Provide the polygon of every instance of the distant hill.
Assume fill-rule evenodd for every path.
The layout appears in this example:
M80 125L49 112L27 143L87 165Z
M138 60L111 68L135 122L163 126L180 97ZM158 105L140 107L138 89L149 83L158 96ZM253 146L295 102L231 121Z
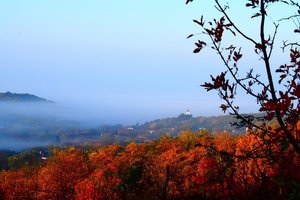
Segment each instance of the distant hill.
M240 128L230 125L236 121L235 117L231 115L216 116L208 117L201 116L197 117L193 117L189 110L185 113L183 113L176 117L161 119L159 119L142 124L138 124L131 126L122 126L113 128L105 127L99 127L99 128L103 134L101 134L101 139L104 144L111 143L111 138L114 134L114 142L119 143L127 143L132 141L139 142L143 142L152 141L158 139L165 134L175 137L179 136L182 131L187 130L192 130L193 132L204 131L212 134L216 134L222 132L229 132L237 135L245 133L245 127L240 127ZM109 138L110 140L106 139Z
M238 128L231 125L231 123L236 121L235 117L230 115L218 116L206 117L202 116L198 117L194 117L191 115L182 114L177 117L161 119L156 120L145 123L141 125L133 126L137 133L145 132L145 131L149 132L149 131L153 132L167 133L173 135L177 135L183 130L193 130L191 131L205 130L214 131L212 132L224 131L240 133L244 132L245 128Z
M44 102L46 103L53 102L46 99L30 94L21 94L15 93L8 92L4 93L0 93L0 102Z

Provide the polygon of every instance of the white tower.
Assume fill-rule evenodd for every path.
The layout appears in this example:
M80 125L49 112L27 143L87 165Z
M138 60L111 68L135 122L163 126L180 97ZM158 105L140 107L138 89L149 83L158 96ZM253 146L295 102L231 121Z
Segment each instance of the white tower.
M185 113L186 116L191 116L192 114L190 110L188 108L187 111Z

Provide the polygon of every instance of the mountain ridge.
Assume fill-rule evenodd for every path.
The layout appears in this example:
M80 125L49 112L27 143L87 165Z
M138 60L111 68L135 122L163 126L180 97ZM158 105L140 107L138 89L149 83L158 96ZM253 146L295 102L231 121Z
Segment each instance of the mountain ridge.
M44 98L39 97L35 95L27 93L14 93L7 91L9 92L1 93L0 94L0 102L40 102L49 103L53 103L53 101L48 100Z

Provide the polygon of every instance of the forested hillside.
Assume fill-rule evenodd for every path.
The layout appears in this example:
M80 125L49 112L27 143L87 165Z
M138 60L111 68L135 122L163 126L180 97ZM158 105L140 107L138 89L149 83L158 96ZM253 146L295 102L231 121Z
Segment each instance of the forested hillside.
M48 103L53 101L50 101L43 98L39 97L38 96L26 93L27 94L22 94L7 92L3 93L0 93L0 102L48 102Z
M263 140L252 132L248 132L243 136L233 136L227 133L219 133L215 135L204 133L194 133L190 131L183 131L177 139L165 135L160 140L141 144L131 143L125 146L121 146L116 144L104 147L91 147L56 149L52 149L48 159L29 163L11 170L3 170L0 174L0 199L80 199L84 200L95 199L292 199L298 195L300 190L298 183L300 179L299 167L300 163L299 157L288 144L284 144L280 141L273 143L267 143L268 137Z
M83 125L80 121L58 119L54 117L45 115L29 115L21 113L9 113L8 111L0 113L0 149L21 150L37 147L53 145L64 145L68 144L77 145L82 143L91 142L105 145L114 143L115 142L121 144L132 142L141 142L157 140L165 134L175 137L179 136L180 132L183 130L189 130L196 131L200 130L215 134L220 131L227 131L237 135L244 133L246 127L237 128L231 125L235 120L234 117L229 115L206 117L202 116L194 117L191 115L180 114L180 116L161 119L158 119L140 124L130 125L101 125L88 127ZM32 109L36 109L41 108L38 106L32 105Z

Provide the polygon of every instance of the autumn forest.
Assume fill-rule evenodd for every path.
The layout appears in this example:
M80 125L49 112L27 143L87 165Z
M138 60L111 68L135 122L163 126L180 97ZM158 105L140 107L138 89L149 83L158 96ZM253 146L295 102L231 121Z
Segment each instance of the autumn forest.
M97 142L82 145L83 141L57 147L49 147L46 154L40 150L38 159L34 156L38 152L9 156L8 162L0 172L0 199L9 200L42 200L46 199L69 200L96 200L100 199L111 200L147 200L154 199L161 200L218 199L225 200L300 199L300 45L299 41L300 25L300 5L298 0L246 0L238 10L238 15L246 10L252 13L243 24L235 23L232 16L239 18L236 14L230 15L231 7L227 2L220 0L213 1L216 11L213 19L209 20L204 16L200 16L192 22L200 31L189 35L186 39L193 40L194 46L190 51L197 55L207 52L218 57L223 69L207 78L201 86L207 92L214 91L222 102L218 108L233 120L225 124L215 123L216 125L229 128L212 132L205 128L198 127L189 110L177 118L154 121L145 125L122 128L106 135L108 143ZM255 114L244 113L240 106L239 98L250 98L257 109ZM186 7L198 1L185 0ZM279 25L286 27L284 34L280 34ZM81 139L87 136L86 132L79 133ZM131 140L122 139L122 136L130 136ZM162 124L173 124L168 129ZM140 126L146 131L141 135ZM94 130L97 135L94 139L98 141L98 131ZM277 36L281 36L281 43L277 41ZM186 128L189 123L194 129ZM123 100L119 94L114 97ZM275 7L283 13L271 9ZM176 99L169 102L175 105ZM234 134L234 130L242 131ZM72 134L67 137L74 139ZM233 4L239 1L229 1Z
M290 145L282 141L277 137L272 138L268 137L263 138L256 136L259 132L248 131L244 136L232 136L227 133L220 133L216 135L207 134L205 131L194 133L190 131L183 131L178 139L167 136L163 136L160 140L141 144L131 143L125 146L113 145L102 147L53 149L49 160L31 165L25 165L17 169L2 172L0 177L0 199L132 199L268 199L285 199L298 197L299 193L300 172L299 174L300 160Z

